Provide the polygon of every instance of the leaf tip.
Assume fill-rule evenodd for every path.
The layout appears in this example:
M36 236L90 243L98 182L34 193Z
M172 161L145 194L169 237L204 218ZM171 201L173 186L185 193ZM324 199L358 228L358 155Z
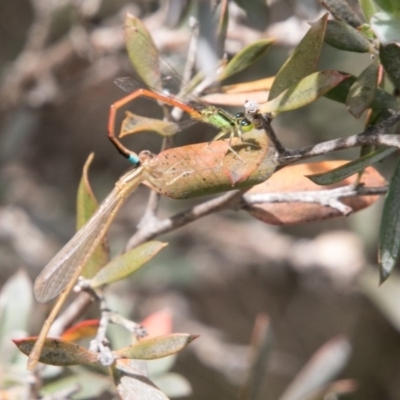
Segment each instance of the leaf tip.
M195 335L191 334L189 335L188 344L192 342L200 336L201 335Z
M390 272L383 268L380 268L379 286L381 286L388 278L390 274Z

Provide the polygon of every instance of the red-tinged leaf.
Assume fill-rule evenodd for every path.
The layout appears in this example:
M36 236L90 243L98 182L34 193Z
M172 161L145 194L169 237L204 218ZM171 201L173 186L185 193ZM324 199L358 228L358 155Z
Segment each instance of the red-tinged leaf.
M161 76L158 50L150 34L147 29L140 20L130 13L127 13L125 21L125 38L128 55L133 67L142 80L149 86L157 89L162 90L161 83Z
M127 111L126 114L126 118L123 120L119 137L122 137L140 132L147 131L152 131L157 133L165 137L172 136L177 133L181 129L179 125L173 122L150 118L141 116Z
M172 332L172 314L171 310L167 309L163 309L150 315L144 319L140 324L145 328L149 335L146 337L153 337L157 336L166 335Z
M344 22L335 20L329 20L327 26L325 37L325 42L332 46L341 50L362 53L373 51L373 45L360 31L356 29Z
M294 85L307 76L313 73L317 70L317 65L320 57L328 16L326 13L320 20L313 24L310 29L277 74L270 92L269 99L272 100L285 91L285 90Z
M317 191L340 187L355 183L358 175L354 175L336 184L322 187L315 184L309 180L306 176L325 172L345 164L347 161L331 161L302 164L287 167L282 169L277 172L267 181L250 189L247 194L251 194L296 192ZM273 225L289 225L314 221L341 216L343 216L338 210L313 203L269 203L257 204L246 207L246 211L256 218ZM352 208L354 212L369 206L377 200L380 196L358 196L340 199L343 203ZM361 183L369 187L378 187L383 186L387 183L382 176L372 167L367 167L364 172L361 179Z
M375 97L378 83L379 60L375 59L360 75L350 88L346 101L346 105L348 110L354 117L359 118L366 109L370 108Z
M400 253L400 209L399 205L400 201L400 163L399 161L390 182L385 200L382 216L379 237L379 249L380 277L381 283L387 279L398 261Z
M98 208L98 204L89 182L88 173L90 165L94 157L94 153L91 153L88 158L84 166L80 183L78 188L77 201L77 230L79 230L92 216ZM85 265L82 272L82 276L89 278L93 277L109 260L109 249L106 235Z
M336 71L319 71L304 78L287 89L277 97L270 101L264 104L260 108L260 112L265 113L270 113L275 116L280 113L289 111L300 108L313 102L328 92L350 76Z
M159 193L175 199L189 198L212 194L235 189L250 187L267 179L274 171L277 165L274 149L268 145L268 140L264 131L254 129L243 135L243 141L238 138L214 141L210 143L203 143L175 148L164 151L145 164L146 184ZM233 148L236 154L232 153Z
M246 46L231 59L218 78L219 80L223 80L245 69L255 63L259 58L265 54L274 41L274 39L263 39L254 42Z
M99 325L99 320L95 319L96 320L86 320L78 323L68 329L62 334L61 339L65 341L72 342L78 341L86 338L93 337L96 335Z
M168 244L157 241L149 241L115 258L108 264L104 268L100 270L96 276L90 281L90 287L95 288L123 279L136 271L150 260Z
M175 333L173 334L160 336L144 339L135 344L116 351L114 353L117 358L124 358L146 360L152 360L168 356L177 353L183 349L199 336L183 333Z
M57 338L46 338L39 360L39 362L46 364L60 366L67 366L98 363L98 354L89 351L83 347L71 342L67 342ZM13 340L16 345L24 354L29 355L36 341L37 337L31 337L18 340Z

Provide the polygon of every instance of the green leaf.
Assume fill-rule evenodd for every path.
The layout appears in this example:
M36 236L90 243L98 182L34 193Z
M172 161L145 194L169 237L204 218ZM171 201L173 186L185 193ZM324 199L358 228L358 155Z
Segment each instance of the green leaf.
M126 46L129 58L133 67L144 83L151 87L162 90L161 83L161 77L159 55L158 50L149 32L140 20L128 12L125 21L125 36Z
M176 353L180 351L198 337L198 335L194 335L183 333L176 333L172 334L153 337L146 339L144 339L135 344L116 351L114 353L117 358L124 358L146 360L156 359L168 356Z
M340 21L332 20L328 20L324 41L332 46L341 50L361 53L365 53L373 50L373 47L370 41L361 33L356 29L346 23Z
M312 25L310 29L291 55L278 72L271 88L269 96L269 100L276 98L279 95L285 90L298 82L305 77L311 74L317 70L317 66L320 56L327 22L328 14L325 14L320 20Z
M275 116L280 113L289 111L300 108L313 102L344 80L349 77L336 71L319 71L321 72L316 72L304 78L299 82L294 84L283 92L279 96L264 104L260 108L261 113L270 113Z
M375 2L380 8L388 13L393 14L399 13L400 11L400 4L398 0L374 0Z
M396 148L382 148L357 159L337 168L327 172L319 174L310 175L306 176L313 182L319 185L330 185L341 181L353 175L362 171L369 166L374 164L379 161L385 158L396 151Z
M371 106L374 111L381 113L382 117L385 115L388 117L392 114L390 110L398 110L398 105L395 97L391 95L384 90L378 87L373 102ZM353 85L357 78L351 75L349 78L341 82L335 87L325 94L325 98L326 97L330 99L341 103L345 103L350 89L352 85Z
M396 43L400 42L400 19L390 14L383 12L377 12L371 19L371 27L374 32L382 45L387 45L391 43Z
M359 118L366 109L370 107L376 94L378 81L379 66L380 64L378 59L375 59L359 76L350 88L346 101L346 105L348 110L354 117Z
M150 260L168 244L157 241L149 241L115 258L108 264L98 272L96 276L91 280L90 285L93 288L105 285L125 278L140 268Z
M351 8L346 0L323 0L323 6L329 10L336 20L343 21L352 26L356 28L360 26L362 22L357 15Z
M59 366L66 366L97 363L98 356L96 353L89 351L83 347L71 342L64 341L56 338L46 338L39 360L42 363ZM29 355L38 337L32 337L18 340L13 340L16 345L24 354Z
M372 17L378 10L378 8L373 0L359 0L359 3L366 21L369 22Z
M233 57L217 79L221 80L225 79L245 69L255 63L258 59L264 55L274 41L274 39L264 39L252 43L243 48L242 50Z
M88 176L88 171L91 163L94 157L94 153L91 153L88 158L84 166L80 183L78 188L77 201L77 231L88 221L98 208L98 203L91 188ZM106 264L109 259L109 250L106 236L96 249L83 268L82 275L87 278L91 278Z
M90 184L88 177L88 171L94 157L94 153L91 153L86 161L84 165L81 179L79 184L77 196L77 222L76 227L78 231L87 221L88 221L98 208L98 203L92 190Z
M398 44L389 44L385 46L380 46L380 59L385 70L389 76L395 87L400 91L400 67L399 69L400 61L400 48Z
M400 189L400 162L399 162L393 174L385 200L381 222L379 237L379 255L378 259L380 264L380 279L382 284L387 279L397 262L400 250Z

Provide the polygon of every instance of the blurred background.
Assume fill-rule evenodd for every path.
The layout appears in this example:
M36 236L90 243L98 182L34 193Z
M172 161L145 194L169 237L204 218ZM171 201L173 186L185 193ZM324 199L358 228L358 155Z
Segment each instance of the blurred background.
M376 247L381 205L379 200L373 207L350 216L298 226L279 228L266 225L241 212L226 212L209 216L158 239L169 242L169 247L139 272L110 290L115 306L137 321L158 310L169 308L174 316L174 331L201 334L200 338L179 355L174 370L187 378L194 392L187 399L220 399L235 398L248 373L250 340L257 316L265 315L273 332L263 399L277 399L313 354L325 343L338 335L346 335L352 348L344 369L338 368L337 378L356 379L359 388L345 397L351 399L400 399L400 354L398 296L398 277L395 273L379 290ZM151 32L160 51L179 71L184 65L188 41L188 15L205 19L203 9L211 6L207 1L40 0L0 1L0 281L3 285L17 270L24 269L32 280L75 231L75 198L83 165L90 152L96 152L90 171L90 179L98 199L104 198L120 175L130 167L108 142L106 130L109 106L125 94L112 83L116 77L134 75L125 51L123 28L125 15L128 11L142 19ZM274 46L256 65L237 75L231 83L273 76L310 27L309 22L316 21L324 12L318 1L260 1L232 1L225 49L230 57L247 44L259 38L275 37ZM279 116L273 124L284 145L294 148L362 132L364 123L345 112L344 105L321 98L316 104ZM112 254L117 254L123 250L145 209L149 193L148 188L141 188L133 194L119 214L109 233ZM342 52L325 45L319 69L336 69L357 75L369 64L368 56ZM157 153L162 141L155 133L142 133L126 140L128 146L138 152L146 148ZM209 141L214 135L203 125L178 133L177 144ZM170 216L204 200L174 200L162 198L159 216ZM138 114L159 115L155 104L140 101L126 107ZM37 334L49 305L41 305L32 316L30 334ZM355 156L355 151L335 154L337 159ZM198 56L202 64L208 64L206 50ZM384 164L378 167L385 177L390 166Z

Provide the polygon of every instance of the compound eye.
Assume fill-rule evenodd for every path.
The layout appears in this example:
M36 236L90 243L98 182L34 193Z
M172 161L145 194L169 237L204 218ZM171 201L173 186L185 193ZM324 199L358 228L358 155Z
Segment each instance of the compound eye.
M245 114L242 112L238 112L240 113L236 113L235 116L237 119L241 119L245 117Z
M240 121L240 125L242 129L242 131L246 132L250 131L254 127L252 122L247 119L248 118L244 118Z

